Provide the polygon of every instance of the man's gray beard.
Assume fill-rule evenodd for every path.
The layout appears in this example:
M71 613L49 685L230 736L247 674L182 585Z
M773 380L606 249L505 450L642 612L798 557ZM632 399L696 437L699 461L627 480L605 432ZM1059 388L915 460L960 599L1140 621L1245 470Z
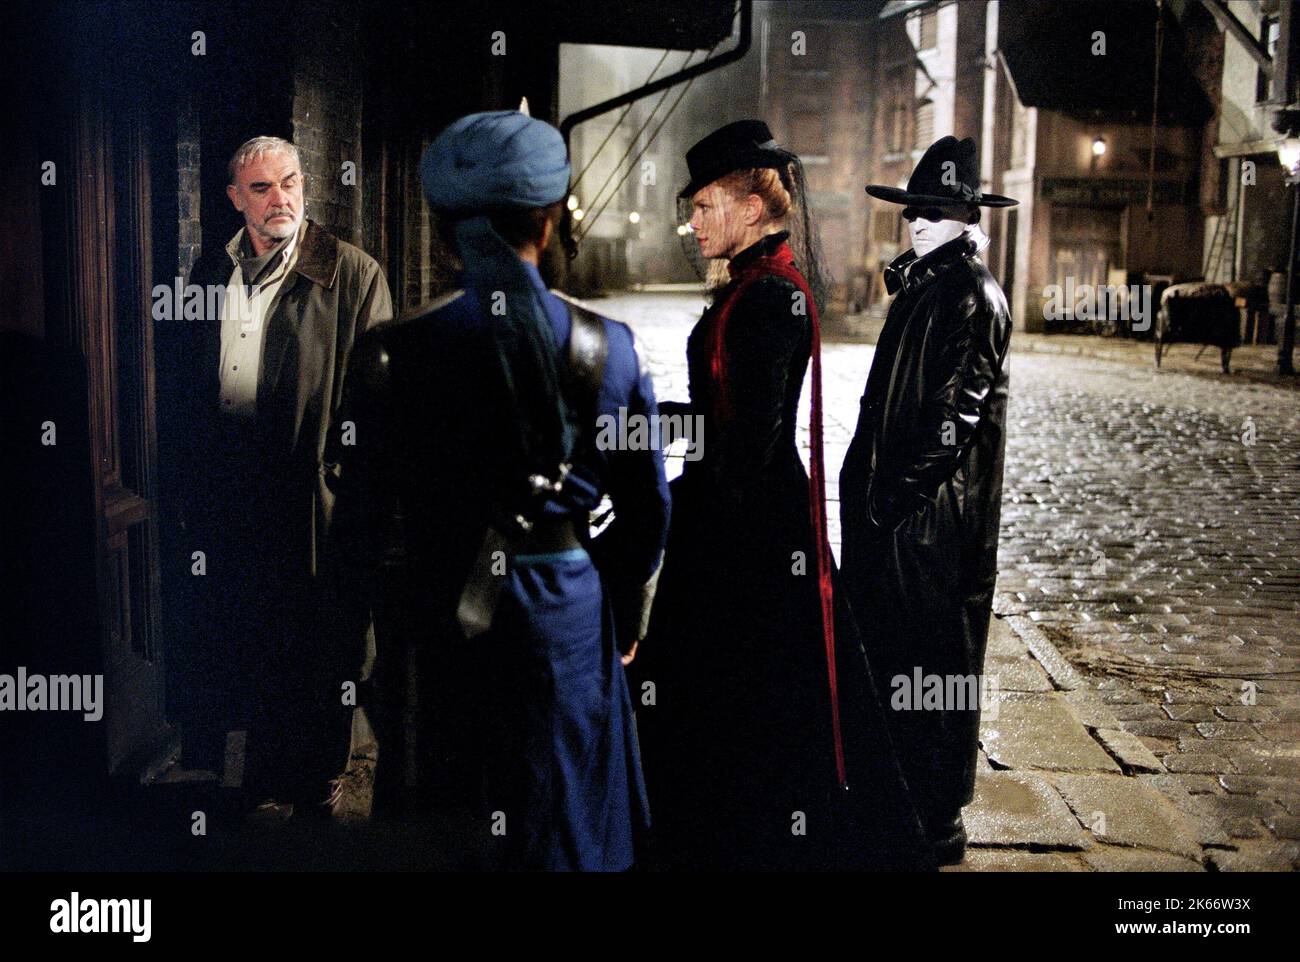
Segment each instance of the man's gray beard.
M303 217L298 217L288 227L283 227L263 224L253 228L262 238L280 241L293 235L301 225Z

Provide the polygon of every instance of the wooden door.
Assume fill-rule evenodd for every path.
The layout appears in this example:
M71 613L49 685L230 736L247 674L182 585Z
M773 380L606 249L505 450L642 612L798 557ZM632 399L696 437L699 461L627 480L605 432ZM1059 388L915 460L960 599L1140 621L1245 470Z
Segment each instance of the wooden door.
M1052 208L1051 249L1053 283L1065 288L1071 279L1075 289L1081 285L1107 285L1110 269L1121 267L1121 228L1122 210L1079 207L1057 205Z
M165 751L173 735L165 719L156 502L156 453L151 312L152 267L150 188L150 128L143 100L113 99L87 83L75 91L69 111L52 116L46 128L49 148L58 159L64 186L49 197L43 217L46 238L46 337L76 350L84 357L94 530L84 534L94 542L94 589L100 636L90 654L104 680L104 715L94 751L108 774L138 770Z

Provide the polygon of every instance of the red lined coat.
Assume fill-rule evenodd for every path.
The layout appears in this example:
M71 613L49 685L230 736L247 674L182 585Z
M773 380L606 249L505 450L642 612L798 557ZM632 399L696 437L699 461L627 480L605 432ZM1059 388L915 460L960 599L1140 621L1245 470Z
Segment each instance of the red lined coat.
M816 307L792 262L785 232L767 236L730 261L731 280L696 325L688 344L691 403L661 405L661 413L703 417L702 453L673 484L673 521L649 633L634 667L634 695L651 807L664 864L684 867L781 869L923 867L928 857L847 605L834 601L833 632L823 623L834 575L824 537L820 492L810 499L810 482L796 448L796 418L801 387L817 337ZM833 715L826 643L832 636L839 725ZM819 578L819 557L824 558L825 589Z

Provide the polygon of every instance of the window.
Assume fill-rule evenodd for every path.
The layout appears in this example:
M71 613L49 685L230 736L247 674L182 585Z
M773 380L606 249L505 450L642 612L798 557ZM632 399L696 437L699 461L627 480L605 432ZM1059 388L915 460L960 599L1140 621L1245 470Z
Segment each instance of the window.
M920 35L918 50L923 51L934 49L937 45L937 12L933 9L921 13L919 17Z
M906 103L899 99L894 101L889 119L888 143L890 153L898 153L908 149L905 138L907 130L908 113Z
M930 146L934 140L934 103L928 99L920 102L917 108L915 149L924 149Z
M1013 107L1011 149L1011 168L1023 168L1028 163L1030 144L1027 109L1015 103Z
M892 206L888 209L879 206L873 210L873 241L877 244L888 244L897 242L900 218L896 210Z
M1260 29L1260 40L1276 64L1276 54L1280 33L1279 22L1276 16L1262 18ZM1262 70L1257 70L1256 102L1261 103L1267 101L1271 94L1269 78Z
M890 69L885 78L885 91L882 97L882 138L889 154L903 153L911 148L908 139L911 106L914 102L915 74L912 61L898 67Z

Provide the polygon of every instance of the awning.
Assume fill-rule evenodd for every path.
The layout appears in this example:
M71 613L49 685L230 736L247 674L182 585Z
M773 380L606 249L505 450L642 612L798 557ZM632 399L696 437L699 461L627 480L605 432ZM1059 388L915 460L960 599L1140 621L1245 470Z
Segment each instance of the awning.
M1022 105L1089 117L1099 114L1119 119L1150 119L1154 80L1156 7L1155 3L1106 3L1093 0L1079 0L1069 3L1002 3L1000 22L1000 52ZM1160 117L1163 122L1197 125L1208 119L1211 107L1188 66L1177 21L1166 16L1160 75ZM1097 33L1104 34L1105 54L1094 54Z
M877 19L884 20L929 6L937 5L938 0L889 0L879 14Z
M548 0L537 5L539 25L561 42L678 50L701 50L710 48L730 36L737 8L734 0L611 0Z

